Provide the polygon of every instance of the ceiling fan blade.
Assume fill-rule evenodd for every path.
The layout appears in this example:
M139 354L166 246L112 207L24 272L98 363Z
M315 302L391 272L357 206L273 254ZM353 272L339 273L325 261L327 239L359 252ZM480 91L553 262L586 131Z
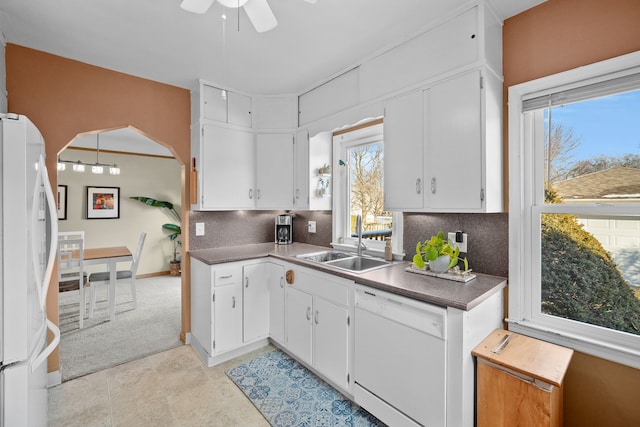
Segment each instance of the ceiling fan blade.
M248 0L244 7L245 11L257 32L265 32L277 27L277 20L266 0Z
M188 11L193 13L204 14L210 7L215 0L183 0L180 5L181 8Z

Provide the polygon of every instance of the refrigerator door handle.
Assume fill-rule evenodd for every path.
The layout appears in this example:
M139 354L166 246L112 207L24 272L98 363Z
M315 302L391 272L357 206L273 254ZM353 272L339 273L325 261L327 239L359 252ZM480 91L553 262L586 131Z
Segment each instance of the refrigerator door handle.
M54 335L53 339L41 353L34 359L31 365L31 372L33 373L38 368L40 364L47 360L49 355L51 354L58 345L60 341L60 331L58 327L48 319L46 319L47 327Z
M35 233L32 233L32 252L33 264L35 268L35 274L37 282L37 287L40 300L40 305L44 310L46 306L46 299L53 271L57 250L58 239L57 210L57 203L49 179L44 157L40 155L33 197L32 220L32 230L35 230L36 225L39 220L40 211L39 207L40 185L44 186L45 199L48 205L50 234L51 236L47 262L44 277L40 277L40 270L36 267L38 264L38 255L35 238Z

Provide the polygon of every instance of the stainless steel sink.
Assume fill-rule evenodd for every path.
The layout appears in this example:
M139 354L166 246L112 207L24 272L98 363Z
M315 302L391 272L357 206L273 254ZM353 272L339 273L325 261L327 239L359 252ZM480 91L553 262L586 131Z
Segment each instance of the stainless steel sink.
M330 261L346 258L355 256L353 254L344 252L329 250L309 254L299 255L297 257L304 260L320 263L324 263Z
M363 272L390 265L391 263L387 261L379 259L359 256L354 256L352 257L327 262L324 264L331 266L355 272Z
M299 255L296 257L307 261L314 262L328 266L337 268L357 273L362 273L390 265L391 263L384 260L371 257L359 256L353 253L330 250L307 254Z

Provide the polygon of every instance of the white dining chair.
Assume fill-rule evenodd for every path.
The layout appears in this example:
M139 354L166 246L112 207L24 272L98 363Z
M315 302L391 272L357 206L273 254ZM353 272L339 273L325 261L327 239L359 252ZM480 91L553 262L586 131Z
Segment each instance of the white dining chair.
M84 239L80 238L70 238L79 236L76 235L67 237L58 241L58 251L57 255L58 265L58 276L59 292L78 291L79 295L79 328L83 329L83 322L86 312L86 306L85 289L87 285L87 274L84 270L84 265L83 261L84 255Z
M130 269L126 270L118 270L116 273L116 280L129 279L132 299L133 303L133 309L137 308L137 300L135 286L136 274L145 240L146 236L146 232L142 232L140 235L137 247L131 263ZM89 317L92 317L95 309L96 301L96 287L99 285L109 285L110 281L110 275L108 271L90 273L88 280L90 288L90 298ZM110 304L115 304L115 301L109 301Z

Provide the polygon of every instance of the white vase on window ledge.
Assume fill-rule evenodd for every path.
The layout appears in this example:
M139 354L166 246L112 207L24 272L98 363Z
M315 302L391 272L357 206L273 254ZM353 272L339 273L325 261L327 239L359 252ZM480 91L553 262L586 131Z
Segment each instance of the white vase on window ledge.
M429 269L435 273L443 273L447 272L449 264L451 259L449 255L440 255L437 259L429 262Z

